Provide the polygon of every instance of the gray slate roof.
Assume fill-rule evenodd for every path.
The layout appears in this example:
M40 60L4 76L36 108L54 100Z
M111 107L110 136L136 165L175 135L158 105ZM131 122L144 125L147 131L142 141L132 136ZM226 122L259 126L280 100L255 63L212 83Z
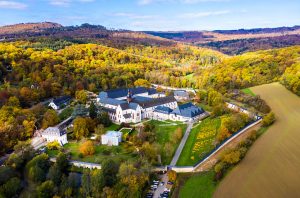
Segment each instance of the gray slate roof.
M189 97L189 96L188 92L187 92L183 90L177 90L175 91L174 92L174 96L185 97Z
M119 100L110 98L100 98L100 102L104 104L108 104L112 105L117 106L124 103L128 103L127 102L123 100Z
M57 98L52 101L56 106L60 106L64 104L69 102L71 99L71 97L69 96L64 96Z
M98 97L101 99L102 98L118 98L127 96L129 90L131 91L132 95L138 94L147 93L150 95L155 94L156 92L156 90L152 88L138 87L134 88L124 88L116 89L105 91L100 92Z
M131 103L133 102L129 103L124 103L120 104L121 109L123 110L130 109L134 110L137 109L138 105L137 103Z
M185 103L187 104L179 105L172 113L172 114L179 115L185 117L192 118L197 116L205 112L202 108L199 107L194 105L191 103Z
M156 107L154 111L159 113L170 114L173 110L168 107L163 106L160 106Z
M174 96L169 96L165 97L157 98L152 98L152 99L148 101L144 101L136 100L134 97L133 102L137 103L143 108L148 108L156 106L159 106L167 103L176 102L176 98L175 100Z

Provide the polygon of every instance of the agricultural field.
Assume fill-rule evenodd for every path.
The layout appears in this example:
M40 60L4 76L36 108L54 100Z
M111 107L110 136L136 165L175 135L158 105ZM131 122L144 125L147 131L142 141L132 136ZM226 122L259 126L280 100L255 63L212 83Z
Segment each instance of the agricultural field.
M191 131L191 132L182 152L178 161L176 165L181 166L188 166L193 165L199 161L201 159L210 151L214 148L214 144L216 135L219 127L220 127L220 118L207 118L197 125L194 125L194 127Z
M162 147L160 148L164 148L165 144L169 142L170 144L171 142L173 146L172 149L172 153L174 154L180 142L178 142L174 144L172 141L172 135L176 130L176 129L180 127L182 130L182 132L183 136L187 127L186 124L185 124L181 122L161 121L151 120L150 123L155 125L156 138L156 142ZM162 160L162 164L170 164L170 163L172 159L173 155L169 156L171 157L163 157Z
M215 192L214 197L245 197L300 197L300 193L299 189L300 183L300 174L299 170L300 164L300 140L300 135L299 131L300 127L300 98L288 90L278 83L273 83L251 88L254 93L261 96L271 107L277 118L276 122L253 144L243 161L228 174L220 184Z

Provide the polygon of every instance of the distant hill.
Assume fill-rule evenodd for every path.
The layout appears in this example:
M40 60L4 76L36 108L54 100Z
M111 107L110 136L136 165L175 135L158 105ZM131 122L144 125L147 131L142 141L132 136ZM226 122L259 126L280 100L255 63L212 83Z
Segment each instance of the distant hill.
M239 54L247 51L251 51L274 48L291 46L296 45L300 45L300 26L296 26L292 27L263 28L248 29L230 30L201 31L190 31L168 32L162 32L148 31L144 33L153 35L158 36L172 40L183 42L190 43L204 47L207 47L215 49L227 54Z
M36 23L20 24L0 27L0 41L29 40L36 40L41 41L41 39L45 39L49 42L49 39L62 39L77 43L97 43L113 47L117 47L120 48L131 45L142 45L169 46L175 44L175 42L164 38L153 35L148 34L141 32L136 32L128 30L120 30L108 29L101 25L97 25L83 24L79 26L63 26L59 24L46 22L44 23Z
M267 28L261 28L247 29L229 30L216 30L212 32L214 32L224 34L264 34L273 33L284 32L288 32L298 30L300 29L300 26L294 26L292 27L285 27Z
M96 43L117 48L123 48L134 45L153 46L169 46L174 45L179 42L189 43L195 45L214 49L230 55L239 54L249 51L252 51L300 45L300 26L286 27L230 30L200 31L168 31L164 32L158 31L136 31L124 30L108 29L100 25L83 24L79 26L63 26L56 23L45 22L41 23L28 23L12 25L0 27L0 41L8 41L23 40L38 41L48 46L55 45L52 49L56 49L74 43Z
M40 32L46 29L55 28L59 28L63 26L57 23L47 22L43 22L41 23L22 23L13 25L9 25L0 27L0 35L5 34L13 34L27 32Z

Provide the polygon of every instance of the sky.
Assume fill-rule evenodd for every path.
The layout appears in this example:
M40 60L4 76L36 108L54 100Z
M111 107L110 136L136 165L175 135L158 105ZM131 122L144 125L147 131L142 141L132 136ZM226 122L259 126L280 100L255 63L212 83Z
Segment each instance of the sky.
M0 26L19 23L36 22L56 22L66 26L71 25L79 25L83 23L88 23L98 25L102 25L108 28L136 30L141 31L152 30L159 31L202 30L217 30L249 28L272 27L289 26L300 25L300 0L0 0Z

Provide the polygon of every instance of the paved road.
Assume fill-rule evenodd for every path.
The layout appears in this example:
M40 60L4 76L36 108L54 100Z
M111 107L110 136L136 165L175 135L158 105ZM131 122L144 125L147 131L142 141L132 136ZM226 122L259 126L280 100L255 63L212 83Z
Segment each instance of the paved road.
M188 125L188 126L184 135L180 143L180 144L177 149L175 155L174 155L172 160L170 166L175 166L178 160L183 149L188 138L192 128L193 124L193 122L189 122Z
M180 88L167 86L156 84L151 84L153 87L158 88L156 87L161 87L162 89L175 90L173 91L178 90L184 90L188 92L193 92L195 95L195 92L196 94L195 89L191 88Z
M168 177L167 174L163 174L161 179L160 182L163 181L164 183L164 185L162 186L159 185L157 189L154 193L154 194L153 198L160 198L160 193L161 195L164 191L164 190L166 187L168 181Z

